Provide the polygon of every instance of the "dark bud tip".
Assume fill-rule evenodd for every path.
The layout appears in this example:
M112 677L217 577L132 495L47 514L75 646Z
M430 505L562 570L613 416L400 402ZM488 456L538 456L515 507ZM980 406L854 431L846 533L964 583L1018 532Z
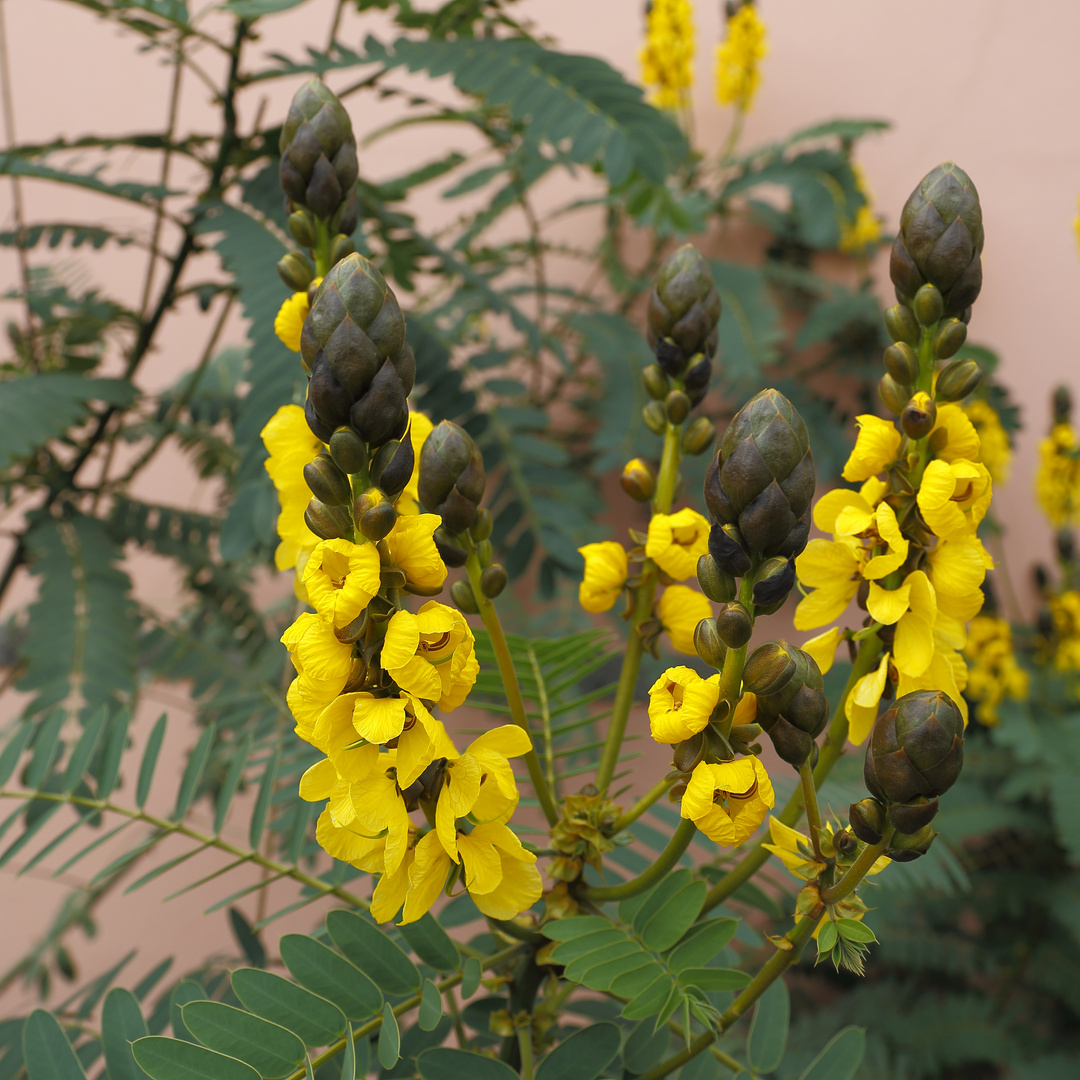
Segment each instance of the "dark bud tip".
M880 843L886 824L886 813L882 804L873 798L867 798L849 805L849 821L852 832L863 842L872 845Z

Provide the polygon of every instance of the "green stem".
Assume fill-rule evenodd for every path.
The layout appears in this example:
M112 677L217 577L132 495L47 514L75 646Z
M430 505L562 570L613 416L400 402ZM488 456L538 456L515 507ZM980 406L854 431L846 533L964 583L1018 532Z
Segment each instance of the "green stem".
M673 777L665 776L616 820L609 835L614 835L626 828L636 820L655 803L678 781L679 777Z
M894 827L888 826L879 843L865 847L855 861L835 884L822 890L820 899L827 905L832 905L842 900L851 894L869 872L879 857L886 851L894 833Z
M651 560L646 560L636 592L626 648L609 726L596 776L596 788L604 794L612 782L634 697L643 649L640 626L651 617L657 582L657 569ZM681 426L668 423L665 433L661 464L653 502L653 513L670 514L679 473Z
M531 736L527 714L513 662L502 626L496 609L491 599L485 596L481 587L482 570L476 550L472 549L469 553L466 567L482 620L489 634L513 721ZM559 819L559 813L545 778L535 749L530 749L525 758L530 780L549 825L554 825Z
M322 218L314 218L315 244L312 250L315 262L315 272L317 278L324 277L329 270L329 256L330 242L328 224Z
M799 770L803 802L811 835L812 846L816 857L820 861L822 857L820 838L822 827L812 766L808 757L801 765Z
M532 1023L527 1023L517 1027L517 1036L521 1059L520 1075L522 1080L533 1080Z
M707 1049L716 1039L716 1032L710 1029L697 1036L690 1045L659 1064L638 1077L637 1080L660 1080Z
M725 738L730 734L735 711L742 694L742 681L749 642L740 648L728 650L720 677L718 701L728 701L730 708L720 723L720 729ZM740 581L739 600L754 619L753 590L753 575L749 574Z
M596 902L615 901L635 896L645 891L661 880L677 863L687 849L697 830L695 823L691 820L685 818L680 823L665 850L652 865L638 877L619 885L603 887L588 887L585 892L587 899Z

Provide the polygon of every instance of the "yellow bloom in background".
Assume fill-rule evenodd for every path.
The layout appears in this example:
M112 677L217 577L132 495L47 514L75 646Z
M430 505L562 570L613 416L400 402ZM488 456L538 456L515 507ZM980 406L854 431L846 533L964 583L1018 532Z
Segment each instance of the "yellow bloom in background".
M1011 628L1007 620L995 616L981 615L973 619L968 630L968 641L964 651L970 666L966 695L978 703L977 718L981 723L992 726L999 722L998 706L1004 699L1023 700L1029 696L1029 674L1018 664L1013 648Z
M663 572L676 581L682 581L696 573L698 559L708 551L709 522L700 514L688 507L672 515L654 514L649 523L645 551L648 558L652 559Z
M642 82L651 89L649 96L651 103L661 108L676 109L688 104L688 90L693 81L694 31L690 0L653 0L648 10L647 19L646 41L639 55Z
M718 675L704 680L697 672L687 667L675 667L667 670L650 688L648 712L652 737L659 743L675 744L696 734L704 729L719 699Z
M419 514L399 517L385 541L391 563L404 573L410 586L423 595L433 595L441 591L448 572L435 546L433 534L441 523L441 517L433 514Z
M978 460L987 467L994 484L1002 485L1007 482L1011 467L1013 453L1008 434L1002 424L999 415L991 405L984 400L976 398L964 406L964 412L972 423L979 439L980 449Z
M425 441L433 429L433 425L426 415L420 412L410 411L409 436L414 455L414 466L410 479L395 503L395 507L399 514L415 515L421 512L418 502L418 491L420 454Z
M377 594L381 584L379 555L375 545L370 543L356 544L344 539L322 540L313 550L304 567L302 578L310 603L322 617L338 629L347 626L364 611L372 598Z
M1057 596L1051 596L1048 602L1053 629L1052 649L1054 666L1060 672L1080 671L1080 593L1069 589Z
M952 461L932 460L927 464L917 494L917 502L925 522L936 535L945 540L959 539L975 533L989 508L992 495L992 480L986 465L962 459Z
M579 601L584 610L593 613L606 612L616 603L626 583L628 576L628 556L621 544L613 541L604 541L585 545L578 550L585 560L584 576L579 588Z
M765 29L753 3L745 3L727 22L727 35L725 40L716 47L716 89L718 102L723 105L733 104L742 111L749 111L760 82L760 63L768 53Z
M475 682L479 669L474 652L474 635L460 611L430 600L415 614L405 611L397 611L389 621L381 653L381 665L402 689L417 697L436 702L443 711L450 712L464 701Z
M855 418L859 429L855 446L842 472L843 478L849 481L864 481L873 477L895 461L901 441L901 433L892 422L870 414L863 414Z
M306 526L304 513L312 496L303 477L303 468L314 459L323 448L323 444L313 435L306 421L303 408L295 404L280 407L262 430L261 437L269 455L265 467L278 493L280 509L277 525L280 542L275 553L275 565L279 571L294 567L314 549L321 540Z
M299 352L302 329L309 311L308 293L304 291L295 293L283 302L274 321L274 331L285 346L293 352Z
M856 180L856 184L865 201L858 209L854 220L844 220L841 227L841 233L838 246L840 251L847 253L861 253L878 244L881 238L881 221L871 208L871 199L864 172L859 165L852 163L852 170Z
M670 585L664 591L658 603L658 614L663 627L668 634L674 649L688 655L697 655L694 643L694 632L699 622L712 616L712 606L707 597L698 591L683 585Z
M1074 428L1068 422L1054 425L1049 436L1041 440L1039 447L1039 464L1036 476L1036 493L1040 506L1055 529L1080 524L1080 441Z
M698 763L682 798L681 817L693 820L699 829L715 842L723 846L734 847L744 843L755 831L775 804L775 795L768 775L762 763L755 757L746 757L720 764Z

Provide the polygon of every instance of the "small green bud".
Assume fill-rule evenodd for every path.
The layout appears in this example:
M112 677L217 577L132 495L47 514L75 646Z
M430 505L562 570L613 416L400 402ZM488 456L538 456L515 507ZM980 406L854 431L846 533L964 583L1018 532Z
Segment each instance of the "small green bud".
M691 407L690 398L680 390L672 390L666 397L664 405L667 418L672 424L678 425L684 422L689 414Z
M795 583L796 575L794 559L777 556L764 561L754 576L753 599L755 606L772 607L783 603L789 594Z
M896 341L915 346L919 344L921 336L921 331L917 321L910 307L905 304L897 304L886 310L884 318L889 335Z
M727 604L715 619L717 632L722 642L729 648L737 649L747 644L752 636L753 630L753 619L745 606L735 600Z
M329 263L332 266L356 251L355 245L350 237L342 234L338 234L333 239L330 246Z
M933 820L939 810L939 799L936 797L931 800L923 796L919 796L905 803L893 803L888 810L889 819L899 833L916 834Z
M944 313L944 302L940 290L932 284L928 283L920 287L913 298L912 309L919 324L924 328L932 326L940 320Z
M305 481L314 496L322 502L331 505L348 505L352 498L351 486L348 477L333 461L329 453L321 452L315 460L304 466L303 472Z
M482 508L478 511L476 520L469 530L470 537L476 542L484 541L489 539L493 530L493 517L490 511L486 508Z
M367 462L367 446L352 429L346 426L342 426L335 430L329 441L329 448L331 456L340 469L347 474L361 473Z
M959 319L948 319L943 322L934 339L933 346L934 353L938 360L949 359L956 354L966 341L967 335L967 325Z
M362 534L370 541L377 542L385 538L391 532L397 519L397 511L381 489L373 487L363 493L354 503L354 512L358 526Z
M901 427L905 434L912 439L921 439L928 435L934 427L937 417L937 409L934 402L927 393L920 391L912 397L902 411L900 419Z
M450 595L453 602L461 611L467 614L476 614L480 611L470 583L464 579L459 579L450 586Z
M429 434L421 450L418 490L420 504L427 512L440 514L446 532L457 534L465 532L475 523L486 484L482 455L471 436L456 424L444 419Z
M710 618L700 620L694 631L694 647L699 657L708 665L718 670L722 668L727 654L727 647L718 633L715 620Z
M936 396L938 400L951 402L960 401L976 389L982 378L982 372L977 362L971 358L955 361L947 366L938 377L936 385Z
M888 409L896 415L900 415L903 411L912 394L913 386L901 385L889 374L885 374L879 382L878 387L879 396Z
M697 579L704 595L716 603L727 603L734 600L737 594L737 586L736 579L730 574L720 568L711 554L706 553L699 558L697 565Z
M313 248L315 244L315 236L311 217L305 210L297 210L290 214L287 220L289 231L298 244L306 248Z
M666 432L667 424L667 416L664 405L658 401L650 401L643 409L642 415L645 425L653 434L662 435Z
M309 260L299 252L289 252L278 261L277 268L280 277L285 284L296 292L306 291L309 285L315 276L315 271Z
M414 471L415 455L411 440L406 436L399 440L391 440L383 444L372 458L369 475L372 484L377 486L392 500L396 500L408 483Z
M636 458L628 462L621 473L620 482L623 489L631 498L639 502L647 502L652 498L655 491L655 479L651 469L642 459Z
M476 545L476 553L481 567L487 567L492 563L493 555L493 547L490 540L484 540Z
M937 834L930 826L926 826L914 834L895 833L885 854L892 860L898 862L906 862L913 861L928 851Z
M642 378L646 392L652 400L663 401L671 389L671 382L668 376L658 364L650 364L643 369Z
M888 372L896 382L902 385L913 385L917 380L919 373L919 361L913 349L904 342L898 341L884 351L884 363Z
M304 515L305 522L310 530L322 539L333 539L349 537L353 534L353 521L347 507L326 504L314 498L309 503Z
M684 454L694 456L701 454L712 447L716 438L716 426L708 417L700 416L695 419L684 429L681 440L681 446Z
M508 581L507 571L500 563L493 563L485 568L481 576L481 590L486 598L493 599L500 595L505 588ZM489 543L487 540L482 543Z
M849 805L849 822L852 830L859 839L868 844L874 845L880 841L886 826L886 811L879 801L873 798L867 798Z

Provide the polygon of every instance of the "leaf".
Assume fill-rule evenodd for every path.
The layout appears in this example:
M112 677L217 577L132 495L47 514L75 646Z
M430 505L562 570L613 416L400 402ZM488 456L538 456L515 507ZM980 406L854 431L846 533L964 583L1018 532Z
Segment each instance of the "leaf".
M443 1004L442 995L435 983L426 979L423 983L418 1018L418 1024L423 1031L428 1032L435 1030L441 1020Z
M228 772L218 792L215 804L214 834L219 836L225 823L232 800L238 788L253 745L253 733L248 733L241 746L231 748L231 759Z
M245 956L254 967L261 968L266 967L266 954L264 946L258 936L242 913L237 908L229 908L228 912L232 931Z
M787 1043L790 1012L790 999L784 979L778 978L760 997L754 1009L754 1014L747 1037L747 1058L756 1071L766 1073L774 1071L783 1059Z
M866 1047L865 1031L861 1028L849 1026L837 1033L801 1076L799 1080L852 1080L862 1061Z
M197 1000L205 1000L207 996L205 991L198 981L188 978L180 981L174 988L169 998L169 1017L174 1036L179 1039L189 1042L195 1042L194 1037L187 1031L186 1026L183 1022L182 1010L184 1005Z
M216 732L216 725L212 723L204 729L192 751L182 777L178 793L177 802L173 815L175 820L182 820L195 796L207 762Z
M197 1001L185 1005L182 1010L184 1021L189 1031L205 1046L251 1065L264 1077L283 1077L295 1070L301 1063L305 1055L305 1044L291 1031L232 1006L213 1001Z
M728 945L734 936L738 926L738 920L727 917L721 917L693 926L666 957L666 962L671 971L677 974L684 969L693 965L700 965L709 961Z
M136 789L136 805L141 809L144 805L149 794L157 761L163 743L168 715L162 713L156 722L148 739L139 770Z
M86 1074L59 1024L52 1014L42 1009L35 1009L27 1019L23 1028L22 1047L29 1080L86 1080Z
M291 9L307 1L305 0L227 0L224 6L226 10L243 19L254 19L264 15L272 14Z
M36 729L36 725L31 722L23 722L15 728L14 733L0 755L0 787L7 783L15 769L24 751Z
M149 1036L133 1042L134 1059L153 1080L260 1080L258 1072L239 1060L214 1052L196 1044L158 1036Z
M443 1047L437 1047L418 1055L416 1062L421 1077L425 1080L497 1080L518 1080L518 1074L503 1062L461 1050Z
M96 749L109 717L107 706L102 705L87 722L69 757L62 782L62 790L67 793L73 792L80 782L91 757Z
M636 1025L628 1034L623 1052L623 1061L636 1072L644 1073L657 1066L667 1056L671 1041L671 1033L665 1025L657 1029L653 1024L643 1022Z
M656 1015L668 1004L672 994L672 990L676 988L673 980L665 973L646 988L624 1007L622 1016L630 1020L639 1020Z
M412 950L422 962L437 971L445 972L456 971L460 960L456 945L430 913L415 922L407 924L399 928L403 936Z
M840 918L837 922L837 929L840 936L851 941L868 943L877 941L876 936L870 928L860 921L847 918Z
M365 973L384 993L396 996L405 996L416 992L420 987L420 974L404 952L384 933L369 921L347 910L339 909L327 913L326 924L329 936L342 954Z
M323 1046L340 1037L346 1026L346 1020L341 1011L331 1002L276 974L252 968L244 968L231 973L232 988L243 1005L252 1013L295 1032L307 1046Z
M1080 862L1080 785L1076 784L1075 774L1063 772L1054 772L1050 775L1048 789L1052 817L1057 838L1073 862Z
M378 1015L382 1007L382 996L375 984L362 972L342 957L324 945L305 935L289 934L280 939L280 951L283 962L295 979L303 986L337 1005L348 1018L354 1020L366 1019Z
M536 1080L594 1080L601 1075L619 1052L621 1037L619 1026L611 1023L598 1023L574 1032L545 1057L536 1070Z
M381 1025L378 1040L378 1058L383 1069L390 1070L397 1062L400 1055L400 1033L397 1020L388 1002L383 1008Z
M127 736L132 714L130 709L122 709L113 719L109 730L104 748L100 757L98 766L96 795L99 799L106 800L115 788L119 776L120 764L127 745Z
M145 1074L135 1061L131 1045L137 1039L149 1035L137 998L129 991L121 987L113 987L105 997L102 1013L102 1045L109 1080L144 1080Z
M280 746L277 746L264 770L250 824L249 831L249 844L254 851L259 849L277 775L280 758Z
M473 996L479 987L481 981L483 970L479 960L475 957L469 957L465 962L463 968L463 976L461 984L461 994L463 999Z
M723 305L723 312L718 328L717 364L723 386L736 386L756 378L763 367L775 361L782 336L781 313L770 291L761 268L717 260L710 260L714 281Z
M123 181L112 183L101 180L96 173L77 173L55 168L12 152L0 154L0 175L48 180L84 188L102 194L140 203L163 198L171 194L179 194L160 185L148 185L131 181Z

